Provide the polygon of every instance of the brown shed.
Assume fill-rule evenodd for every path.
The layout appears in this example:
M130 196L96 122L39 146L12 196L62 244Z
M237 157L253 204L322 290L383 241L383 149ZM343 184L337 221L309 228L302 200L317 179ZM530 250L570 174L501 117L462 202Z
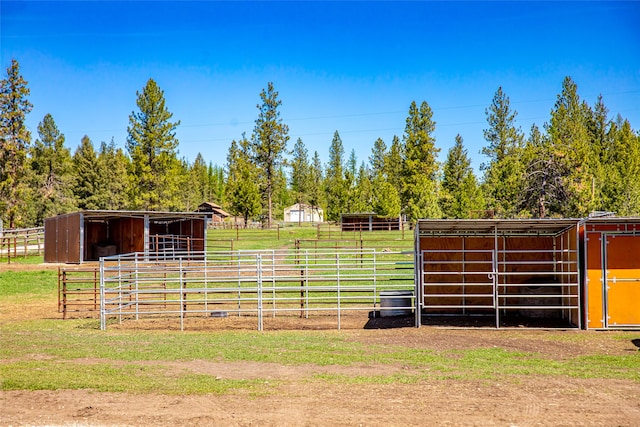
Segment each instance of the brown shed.
M415 228L416 248L416 308L427 318L447 319L465 322L482 318L495 319L496 327L513 322L544 326L580 326L580 304L578 246L579 219L501 220L481 220L419 220Z
M381 216L375 213L344 213L340 215L340 222L342 231L381 231L400 230L402 227L402 221L397 217L390 218Z
M217 223L223 222L224 220L230 216L230 214L223 210L220 205L218 205L212 202L203 202L198 206L197 212L206 213L212 222Z
M584 278L585 322L586 329L640 329L640 218L603 217L605 218L588 218L583 224L581 230L585 270Z
M206 233L206 215L201 213L152 212L148 211L109 211L90 210L55 216L45 219L45 262L78 263L97 260L103 256L136 252L151 253L166 250L189 251L197 252L205 250Z

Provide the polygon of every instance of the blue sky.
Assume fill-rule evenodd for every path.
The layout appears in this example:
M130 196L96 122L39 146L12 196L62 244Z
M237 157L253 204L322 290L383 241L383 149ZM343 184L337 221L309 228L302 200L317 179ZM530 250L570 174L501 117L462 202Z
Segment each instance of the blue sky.
M72 153L86 133L96 146L113 138L118 146L125 147L129 114L136 109L136 91L141 91L148 79L153 78L165 92L166 106L182 124L178 127L179 155L193 161L198 152L215 164L224 165L230 141L252 133L261 91L272 80L282 100L281 117L290 129L290 149L299 137L326 162L334 130L340 133L347 155L354 148L359 163L368 160L375 139L381 137L389 146L394 135L402 136L409 103L427 101L434 112L436 142L443 162L456 134L461 133L476 170L485 159L480 153L486 121L485 111L500 85L518 113L517 123L526 134L534 122L541 127L548 119L565 76L571 76L578 85L579 95L591 105L601 93L612 117L619 113L638 131L640 123L640 2L254 2L48 1L0 1L2 75L13 57L18 60L29 85L34 108L26 120L35 140L37 126L47 112L52 114Z

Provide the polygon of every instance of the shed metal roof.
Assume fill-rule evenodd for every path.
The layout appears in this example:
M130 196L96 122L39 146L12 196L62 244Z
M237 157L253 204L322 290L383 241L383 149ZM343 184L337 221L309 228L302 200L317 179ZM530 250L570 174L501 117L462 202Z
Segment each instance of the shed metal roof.
M580 219L455 219L451 220L443 219L438 220L434 219L417 220L416 228L420 236L431 235L499 235L503 236L512 235L557 235L567 230L578 226Z
M206 217L206 213L200 212L171 212L149 211L119 210L85 210L58 216L65 216L81 214L85 220L105 220L121 218L143 218L147 217L153 220L162 220L167 221L189 219L200 219Z

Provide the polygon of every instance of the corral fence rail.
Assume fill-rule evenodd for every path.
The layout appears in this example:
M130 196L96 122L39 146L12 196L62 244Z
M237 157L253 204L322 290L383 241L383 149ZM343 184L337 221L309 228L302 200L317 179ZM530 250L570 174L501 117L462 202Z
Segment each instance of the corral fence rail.
M165 258L169 257L173 257L177 254L182 254L186 253L188 255L196 250L195 247L205 247L205 239L179 235L167 234L161 235L158 234L150 236L149 252L153 253L157 257L161 256Z
M402 310L409 314L415 305L413 295L415 285L413 251L384 252L374 249L352 250L256 250L180 254L171 259L137 253L104 258L100 261L100 309L101 329L106 329L109 318L120 322L158 317L179 319L181 331L187 316L204 318L237 316L255 319L257 329L262 330L265 317L284 316L306 318L317 315L335 316L337 329L341 327L341 317L347 313L365 311L372 316L385 316L388 310ZM387 299L393 298L394 290L409 296L391 305Z
M390 236L399 240L409 240L413 241L413 228L411 223L404 222L392 224L390 223L379 223L357 222L355 223L320 223L316 225L316 238L319 240L373 240L387 238Z
M321 240L315 239L295 239L294 244L295 248L299 250L305 249L314 250L332 250L344 249L361 250L369 248L377 248L383 252L406 251L413 249L413 241L408 240L396 239L391 236L385 240L380 236L374 239L341 239L333 240L325 239Z
M94 316L99 313L100 303L100 288L99 265L94 266L78 267L58 267L58 312L63 314L63 319L67 319L70 316Z
M483 313L495 316L496 328L500 328L500 317L512 314L535 318L551 317L561 319L579 318L580 296L578 254L576 249L562 247L550 250L518 250L494 249L483 250L473 249L461 250L431 249L420 252L421 271L419 275L419 306L433 316L453 314L463 315Z
M280 240L281 236L281 231L284 227L277 223L272 224L270 228L261 223L252 223L245 226L244 224L230 223L225 222L221 223L214 223L209 225L209 230L217 230L231 232L235 240L251 240L268 238L274 240Z
M0 229L0 258L6 258L9 264L11 260L20 256L25 257L29 255L40 255L44 253L44 227L37 227L35 228L13 229Z

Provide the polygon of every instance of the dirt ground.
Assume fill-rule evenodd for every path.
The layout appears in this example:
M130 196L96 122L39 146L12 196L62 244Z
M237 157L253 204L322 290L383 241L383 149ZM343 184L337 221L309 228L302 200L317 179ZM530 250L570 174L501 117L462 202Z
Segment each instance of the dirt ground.
M258 379L272 385L267 393L256 394L246 388L223 395L195 395L171 396L150 394L102 393L86 390L30 391L3 391L0 395L0 426L192 426L215 425L244 426L389 425L516 426L640 426L640 384L632 381L546 377L536 376L485 380L469 379L432 379L409 383L391 381L383 384L355 384L317 380L317 374L357 376L388 375L417 368L390 365L330 366L292 366L255 362L216 362L197 360L186 362L160 362L166 368L229 379ZM639 351L631 341L606 339L606 333L584 340L555 341L543 339L549 332L541 330L448 329L428 326L420 328L366 329L346 329L339 332L349 340L378 345L399 345L438 351L456 349L498 347L513 351L534 352L550 360L560 360L581 355L600 354L632 354ZM567 335L593 332L567 331ZM87 360L82 363L94 363L100 361Z
M222 379L248 379L264 381L268 391L256 393L249 389L241 389L222 395L192 395L172 396L152 394L105 393L88 390L27 391L0 391L0 426L336 426L394 426L417 425L464 426L640 426L640 383L622 380L529 376L483 379L429 378L416 381L382 381L376 384L321 380L318 375L374 376L429 369L398 365L312 366L290 366L271 363L195 360L187 362L160 362L165 368L210 375ZM410 327L411 321L399 319L385 324L360 318L343 318L341 334L348 340L374 345L393 345L438 351L499 347L507 350L534 353L552 362L583 355L640 355L638 340L612 340L608 332L566 330L566 339L550 340L547 335L560 333L541 329L513 328L445 328L429 325L418 328ZM219 328L223 329L248 328L232 319L188 319L186 329ZM55 302L48 306L25 307L18 316L3 315L4 320L18 320L24 316L57 317ZM177 322L150 321L137 324L133 322L110 326L114 328L177 328ZM336 318L310 320L297 329L333 329ZM291 327L286 320L267 321L265 331ZM83 360L82 363L99 363L101 360Z

